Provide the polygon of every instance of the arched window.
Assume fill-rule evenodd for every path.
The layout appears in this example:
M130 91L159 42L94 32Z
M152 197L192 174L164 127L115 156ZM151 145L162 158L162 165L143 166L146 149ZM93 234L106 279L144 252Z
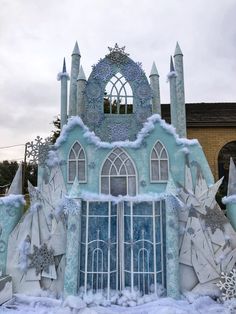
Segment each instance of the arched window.
M107 84L105 89L104 102L104 113L113 114L128 114L133 113L133 95L131 87L124 77L119 73L116 74L116 75L112 77L110 81Z
M134 165L132 161L128 155L120 148L115 148L112 152L107 158L103 165L101 173L101 193L106 194L110 194L114 196L123 195L128 195L132 196L136 195L136 173Z
M157 141L152 150L151 155L151 180L152 182L163 181L167 181L168 179L169 166L168 163L168 157L167 152L164 146L162 145L160 141Z
M68 182L73 182L76 177L77 177L79 182L86 182L86 161L85 154L84 150L79 142L75 142L70 151L68 161Z

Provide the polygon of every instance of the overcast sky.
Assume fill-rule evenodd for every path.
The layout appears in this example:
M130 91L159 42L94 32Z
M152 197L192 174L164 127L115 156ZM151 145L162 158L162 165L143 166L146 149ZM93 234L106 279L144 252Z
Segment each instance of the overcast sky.
M174 51L177 40L184 54L185 86L186 102L207 102L236 101L236 0L230 0L79 0L0 0L0 109L0 147L25 143L32 140L38 135L44 137L48 136L53 128L52 121L60 110L60 84L56 79L57 72L61 71L63 57L66 57L68 73L70 71L71 53L77 39L82 56L81 60L86 76L90 74L91 66L108 52L107 46L113 46L116 42L121 46L126 45L126 50L134 61L142 62L145 72L149 75L152 63L155 60L160 76L161 99L163 103L169 102L169 87L166 81L166 76L169 70L169 58ZM23 158L23 146L9 149L0 149L0 160L14 158L19 159Z

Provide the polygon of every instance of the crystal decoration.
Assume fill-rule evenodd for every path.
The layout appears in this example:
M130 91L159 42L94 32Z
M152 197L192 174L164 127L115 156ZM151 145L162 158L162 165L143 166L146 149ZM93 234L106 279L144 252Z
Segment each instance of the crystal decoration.
M41 247L33 246L33 253L28 255L28 256L31 260L31 262L28 267L31 268L35 268L36 270L36 275L38 275L43 271L49 273L49 267L50 265L54 265L54 252L52 248L50 249L48 249L46 244L44 243Z

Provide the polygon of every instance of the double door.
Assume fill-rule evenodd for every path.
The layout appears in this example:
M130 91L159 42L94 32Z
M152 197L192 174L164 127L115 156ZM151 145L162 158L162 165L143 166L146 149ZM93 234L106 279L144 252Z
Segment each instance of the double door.
M107 291L107 296L109 300L111 290L121 290L127 287L140 290L144 294L148 294L157 290L157 283L164 285L165 277L165 230L164 226L165 214L165 201L141 202L126 201L115 204L112 202L82 201L82 218L81 240L79 253L80 259L79 286L83 286L86 291L90 289L96 292L102 289Z

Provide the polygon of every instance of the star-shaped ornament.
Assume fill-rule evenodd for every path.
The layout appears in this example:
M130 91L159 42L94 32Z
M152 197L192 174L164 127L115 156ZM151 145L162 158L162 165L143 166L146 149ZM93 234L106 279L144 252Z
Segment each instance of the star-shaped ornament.
M127 58L129 54L124 51L125 50L125 46L121 47L119 47L117 43L116 43L114 48L108 47L108 48L110 52L106 57L107 57L112 61L118 63L123 63L127 61Z
M36 275L40 274L43 271L49 273L49 267L50 265L54 265L54 252L52 248L48 249L46 244L44 243L41 247L33 246L33 253L28 255L28 256L31 260L31 262L28 267L31 268L35 268L36 270Z

